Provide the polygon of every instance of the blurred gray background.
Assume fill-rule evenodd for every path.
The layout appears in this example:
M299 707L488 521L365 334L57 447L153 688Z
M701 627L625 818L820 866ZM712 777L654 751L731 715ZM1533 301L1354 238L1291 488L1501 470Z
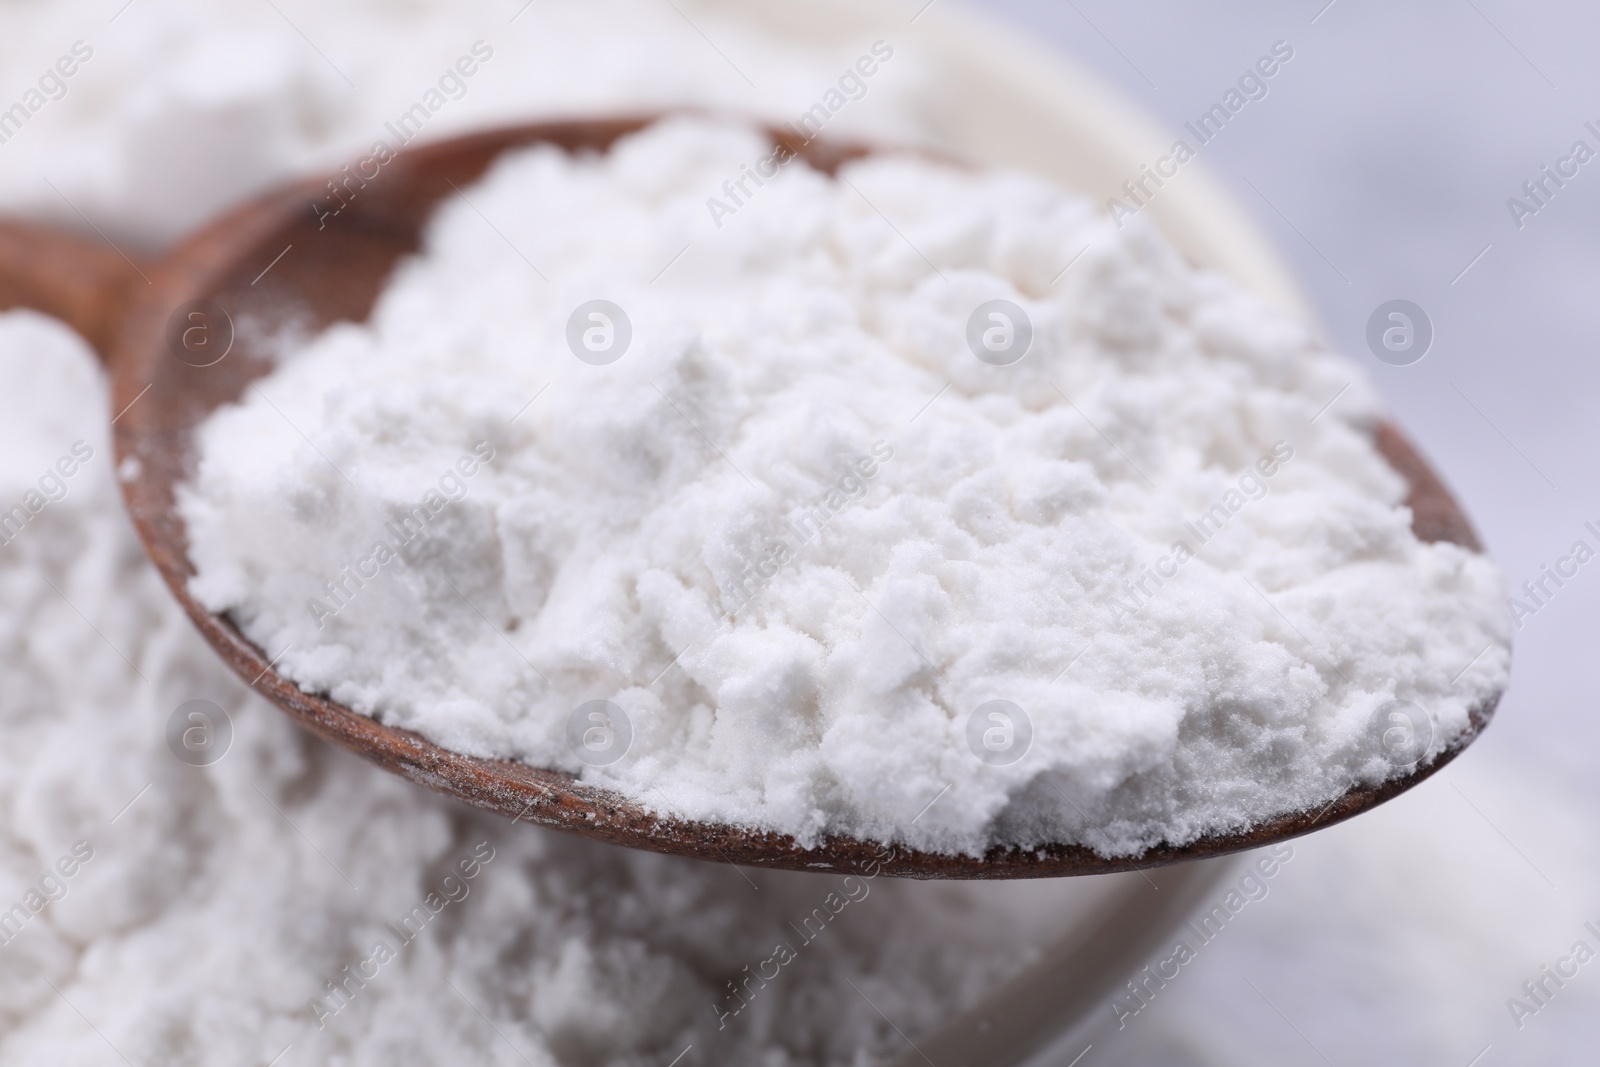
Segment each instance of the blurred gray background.
M1588 163L1519 228L1506 203L1581 140L1600 152L1600 96L1592 49L1600 34L1600 10L1571 0L1525 4L1488 0L1181 3L1177 0L981 0L976 5L1088 66L1179 133L1279 39L1296 50L1262 101L1248 105L1201 156L1292 263L1336 345L1365 365L1401 421L1464 502L1513 591L1582 538L1600 548L1584 521L1600 522L1594 410L1600 377L1591 346L1600 318L1600 158ZM1589 563L1517 631L1512 684L1491 730L1455 766L1384 811L1305 841L1259 913L1248 912L1135 1019L1098 1035L1082 1064L1499 1064L1595 1062L1600 1029L1600 961L1558 986L1547 980L1543 1005L1521 989L1583 941L1600 950L1600 905L1594 844L1600 792L1594 769L1600 722L1595 713L1600 562ZM1435 341L1420 363L1396 368L1374 359L1364 339L1369 315L1392 297L1416 301L1433 321ZM1539 1010L1513 1016L1511 997Z

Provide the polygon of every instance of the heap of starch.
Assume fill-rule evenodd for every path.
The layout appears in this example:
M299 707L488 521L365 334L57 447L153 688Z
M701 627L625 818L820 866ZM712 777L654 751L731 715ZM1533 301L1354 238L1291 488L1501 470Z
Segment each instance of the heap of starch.
M458 751L571 770L664 812L789 832L806 842L839 833L950 852L1063 840L1122 855L1312 807L1431 759L1506 681L1510 646L1496 568L1479 554L1414 537L1404 483L1373 446L1380 411L1359 370L1294 322L1182 259L1140 219L1116 226L1087 201L1030 177L885 154L821 174L736 123L675 118L624 139L604 156L537 147L503 157L477 186L443 206L367 322L284 343L276 370L201 427L197 471L181 497L201 601L232 616L294 682Z

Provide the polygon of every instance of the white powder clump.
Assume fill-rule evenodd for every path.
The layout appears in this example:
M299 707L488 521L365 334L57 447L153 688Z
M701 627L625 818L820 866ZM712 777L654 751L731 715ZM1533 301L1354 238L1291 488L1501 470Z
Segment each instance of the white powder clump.
M737 217L712 219L707 200L770 149L748 128L683 119L663 123L594 158L540 147L504 157L475 190L439 210L422 254L398 271L367 325L342 324L294 351L239 405L218 411L201 431L199 470L182 498L202 602L233 617L296 683L463 752L567 769L676 814L791 832L807 842L834 832L952 852L1062 840L1122 854L1325 804L1350 786L1394 773L1369 735L1372 716L1395 698L1420 706L1439 745L1506 681L1509 639L1494 566L1464 548L1414 538L1402 480L1376 453L1371 434L1380 412L1359 370L1222 279L1190 268L1147 226L1116 228L1085 201L1032 178L891 156L850 163L836 180L795 163L747 194ZM1022 307L1033 331L1027 356L1006 367L979 360L966 340L975 310L995 299ZM568 738L574 708L610 700L632 728L625 756L595 767ZM603 365L583 344L615 344L620 321L573 313L597 298L623 309L632 336L622 357Z
M0 316L0 499L8 506L37 488L40 473L82 440L93 455L0 551L0 732L0 1067L128 1062L206 1067L240 1064L492 1064L542 1067L671 1062L693 1044L680 1066L733 1063L819 1066L883 1061L905 1048L895 1026L917 1041L1025 963L1038 943L1099 904L1118 879L981 885L751 871L616 848L479 813L365 765L302 732L225 668L172 601L129 526L112 478L105 386L92 354L62 326L26 312ZM192 700L212 701L231 717L232 745L209 767L182 763L167 746L168 721ZM782 942L795 954L771 981L747 981ZM59 861L90 855L63 878ZM380 942L393 956L371 965Z

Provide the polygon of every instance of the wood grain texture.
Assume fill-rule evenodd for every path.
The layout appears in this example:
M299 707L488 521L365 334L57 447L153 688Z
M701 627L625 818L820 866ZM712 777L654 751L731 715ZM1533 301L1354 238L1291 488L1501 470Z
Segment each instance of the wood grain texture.
M1108 859L1080 846L1060 845L1028 850L996 849L981 857L924 853L848 839L832 839L809 849L782 835L658 816L620 795L580 783L568 774L450 752L407 730L389 727L318 695L303 692L270 668L271 650L258 649L227 619L211 615L190 596L186 533L173 507L175 487L193 471L193 430L216 406L238 399L256 378L271 370L264 343L269 327L291 322L313 331L339 319L364 320L399 258L418 249L421 228L441 199L479 177L495 156L507 148L545 141L571 151L604 151L618 136L648 124L650 116L612 120L546 123L493 131L403 152L367 182L346 186L347 202L331 217L324 180L307 181L254 201L195 234L151 271L152 284L137 293L113 345L113 411L133 405L114 428L117 457L137 459L134 476L122 482L129 511L156 567L195 624L238 674L312 732L417 783L513 818L631 847L754 866L847 872L874 865L884 874L923 878L1007 878L1097 874L1143 868L1245 850L1334 824L1401 793L1444 766L1489 723L1494 702L1473 711L1469 730L1415 773L1372 788L1356 788L1320 812L1293 813L1240 832L1152 850L1136 858ZM1378 448L1410 483L1418 536L1478 547L1470 523L1438 479L1395 427L1378 429ZM198 368L175 357L166 339L173 310L201 298L225 308L238 334L225 360ZM789 144L825 170L866 151L861 147Z

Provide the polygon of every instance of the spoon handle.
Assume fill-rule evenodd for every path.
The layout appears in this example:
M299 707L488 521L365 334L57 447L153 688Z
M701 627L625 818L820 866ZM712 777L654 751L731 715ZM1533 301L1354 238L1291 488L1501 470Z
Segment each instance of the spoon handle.
M107 243L91 240L55 228L14 220L0 220L0 311L27 307L64 321L88 341L105 362L116 334L129 292L146 281L139 266Z

